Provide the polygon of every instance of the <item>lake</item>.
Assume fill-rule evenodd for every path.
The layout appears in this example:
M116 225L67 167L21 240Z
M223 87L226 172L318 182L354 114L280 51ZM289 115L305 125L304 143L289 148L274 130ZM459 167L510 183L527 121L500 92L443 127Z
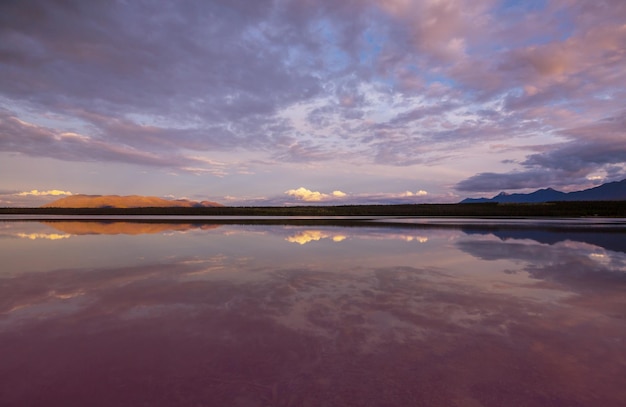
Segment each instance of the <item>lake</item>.
M145 218L20 220L6 215L0 221L0 406L314 406L453 406L464 407L563 406L626 406L626 219L462 219L438 218L318 219Z

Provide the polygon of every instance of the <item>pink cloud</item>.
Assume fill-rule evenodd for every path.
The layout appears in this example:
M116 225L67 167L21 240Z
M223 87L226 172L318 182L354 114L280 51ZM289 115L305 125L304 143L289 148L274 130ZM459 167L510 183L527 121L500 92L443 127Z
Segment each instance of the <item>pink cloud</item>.
M559 0L523 2L436 0L257 1L253 4L192 1L167 5L152 3L89 3L68 1L60 4L42 1L2 3L3 29L0 33L2 87L0 97L0 154L15 154L35 167L38 157L54 158L79 173L83 163L121 163L198 175L193 191L208 185L201 176L238 177L232 188L250 188L254 184L284 185L266 194L281 194L284 187L301 181L290 169L296 164L323 165L342 170L341 185L372 182L363 176L362 166L392 167L419 174L417 182L439 179L444 197L451 173L465 180L474 173L494 173L491 162L525 162L521 149L493 150L491 144L552 146L558 156L562 142L571 138L566 129L579 129L620 112L626 96L626 1ZM598 154L605 146L587 132L581 135ZM472 154L484 167L470 169L459 163ZM584 160L597 171L605 170L602 157ZM306 181L321 186L327 174L314 174ZM223 195L251 195L249 191L232 190ZM66 185L63 189L80 190L80 185Z

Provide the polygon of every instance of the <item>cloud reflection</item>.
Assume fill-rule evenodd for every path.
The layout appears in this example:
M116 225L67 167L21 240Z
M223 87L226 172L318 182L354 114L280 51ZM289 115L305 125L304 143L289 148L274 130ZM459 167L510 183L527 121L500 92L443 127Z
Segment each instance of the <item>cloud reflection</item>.
M17 236L21 238L24 238L32 240L40 239L53 240L65 239L71 237L71 234L44 233L18 233Z
M0 278L0 346L4 357L0 369L0 400L22 405L57 404L70 399L74 404L109 405L310 405L412 405L423 400L434 406L462 405L517 406L591 405L618 406L626 394L622 384L626 276L624 255L581 243L565 242L550 246L529 240L500 241L496 236L458 234L458 230L421 230L429 245L397 244L398 229L376 228L296 229L292 226L259 229L273 231L265 235L249 233L235 225L238 234L217 233L210 240L184 233L132 238L137 253L145 246L156 247L150 259L141 265L92 264L88 267L61 268L51 263L47 272L17 272ZM319 244L294 249L283 240L285 235L319 237ZM78 234L57 249L65 255L94 255L64 250L75 240L90 240ZM24 242L33 255L44 254L30 242ZM350 236L339 246L331 242L336 236ZM100 241L124 239L117 235Z
M600 286L608 288L617 287L626 287L626 255L622 253L603 250L596 246L573 242L563 243L558 243L553 246L531 243L521 240L512 240L504 242L489 240L463 240L456 243L458 248L480 259L488 261L513 260L522 262L521 271L525 271L532 277L538 279L557 282L576 292Z
M319 230L305 230L286 237L285 240L292 243L296 243L302 245L315 241L319 241L323 239L331 240L334 242L341 242L349 238L351 236L343 232L334 232ZM366 234L358 232L357 237L363 239L386 239L384 240L394 239L403 240L407 242L413 242L424 243L428 242L429 238L425 236L399 233L392 233L388 232L379 235L378 233L370 233Z
M285 240L292 243L297 243L301 245L314 241L318 241L322 239L329 239L335 242L340 242L348 238L343 234L336 234L320 231L322 230L306 230L287 237Z

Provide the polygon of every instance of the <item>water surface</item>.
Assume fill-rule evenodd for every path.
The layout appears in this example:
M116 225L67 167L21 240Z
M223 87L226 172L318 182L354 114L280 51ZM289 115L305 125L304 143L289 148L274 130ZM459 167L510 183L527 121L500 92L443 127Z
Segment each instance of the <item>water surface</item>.
M365 221L314 220L304 223L195 219L157 221L112 219L87 221L50 219L42 221L0 222L0 405L187 406L621 406L626 403L626 230L619 220L545 222L530 220L501 221L414 219Z

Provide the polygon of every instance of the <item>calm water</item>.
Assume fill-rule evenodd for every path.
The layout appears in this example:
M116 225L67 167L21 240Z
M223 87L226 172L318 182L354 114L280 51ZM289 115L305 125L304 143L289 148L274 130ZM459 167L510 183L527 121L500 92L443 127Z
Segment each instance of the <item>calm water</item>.
M344 220L256 225L253 220L216 223L211 221L128 222L114 221L0 221L0 406L260 406L457 406L461 407L542 406L626 406L626 225L616 220L575 221L387 219L349 223Z

